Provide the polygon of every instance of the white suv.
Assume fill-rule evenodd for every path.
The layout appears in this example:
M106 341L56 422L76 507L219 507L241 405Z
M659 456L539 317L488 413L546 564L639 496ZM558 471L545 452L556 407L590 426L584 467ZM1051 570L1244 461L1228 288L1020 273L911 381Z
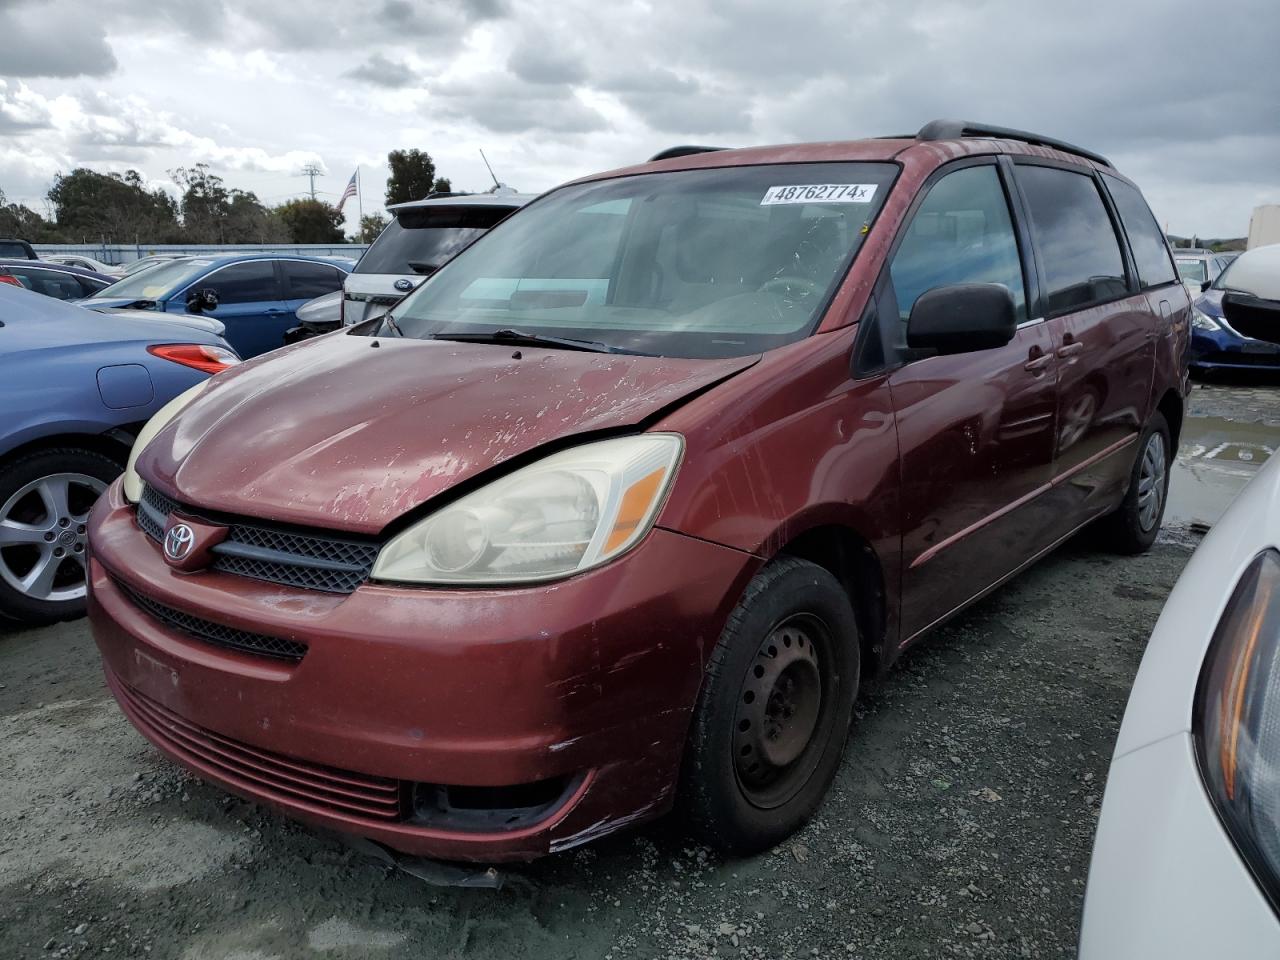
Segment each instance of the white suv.
M451 257L514 211L534 199L533 195L508 192L462 196L443 196L397 204L388 208L394 218L365 253L345 282L342 309L342 324L352 325L381 315Z

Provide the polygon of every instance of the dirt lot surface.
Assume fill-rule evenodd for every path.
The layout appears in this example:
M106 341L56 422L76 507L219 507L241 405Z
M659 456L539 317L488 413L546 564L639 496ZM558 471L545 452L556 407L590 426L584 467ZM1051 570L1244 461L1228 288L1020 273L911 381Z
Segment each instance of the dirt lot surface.
M107 693L85 623L0 633L0 957L131 956L260 960L277 957L588 958L654 957L853 958L1073 956L1090 848L1113 740L1148 633L1195 540L1191 520L1213 521L1237 482L1263 460L1279 434L1280 387L1255 385L1198 388L1187 433L1246 430L1253 452L1216 479L1214 463L1199 470L1200 497L1147 556L1123 559L1104 554L1085 534L930 638L864 692L843 767L820 816L784 847L758 858L727 863L685 842L672 823L658 823L509 873L502 891L437 888L354 853L341 843L189 778L159 757L125 722ZM1202 460L1223 441L1191 442Z

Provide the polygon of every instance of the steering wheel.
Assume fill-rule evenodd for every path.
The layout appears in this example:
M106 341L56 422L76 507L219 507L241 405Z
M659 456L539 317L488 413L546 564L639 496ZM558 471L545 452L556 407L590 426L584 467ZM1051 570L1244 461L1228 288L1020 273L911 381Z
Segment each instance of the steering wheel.
M805 277L784 275L771 278L758 288L758 292L767 293L775 293L781 296L796 299L821 294L823 287L818 283ZM796 297L797 287L799 292Z

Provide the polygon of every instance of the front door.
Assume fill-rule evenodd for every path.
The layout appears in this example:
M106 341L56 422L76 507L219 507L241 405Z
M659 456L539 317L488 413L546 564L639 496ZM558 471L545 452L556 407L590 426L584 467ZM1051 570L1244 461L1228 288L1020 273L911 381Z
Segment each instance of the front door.
M1013 341L1001 348L915 360L892 372L889 381L899 432L903 525L902 642L906 642L1011 573L1045 547L1052 520L1040 500L1052 477L1056 410L1056 360L1045 324L1029 320L1023 257L1011 217L1005 181L994 162L981 162L950 171L933 184L910 220L890 265L891 288L903 326L918 295L934 288L959 283L1001 283L1012 293L1020 325Z
M192 284L188 291L211 289L218 295L218 308L204 313L223 322L226 328L225 339L242 358L246 359L283 345L283 332L293 322L276 272L274 260L260 259L239 262L216 270ZM185 293L171 301L171 308L185 311Z

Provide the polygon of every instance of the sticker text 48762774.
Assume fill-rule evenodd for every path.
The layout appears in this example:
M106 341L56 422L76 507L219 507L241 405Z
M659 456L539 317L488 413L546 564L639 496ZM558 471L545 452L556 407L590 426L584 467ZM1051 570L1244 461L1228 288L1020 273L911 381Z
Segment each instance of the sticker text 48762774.
M795 185L772 186L768 189L761 201L762 205L817 203L871 203L877 188L876 184L801 184Z

